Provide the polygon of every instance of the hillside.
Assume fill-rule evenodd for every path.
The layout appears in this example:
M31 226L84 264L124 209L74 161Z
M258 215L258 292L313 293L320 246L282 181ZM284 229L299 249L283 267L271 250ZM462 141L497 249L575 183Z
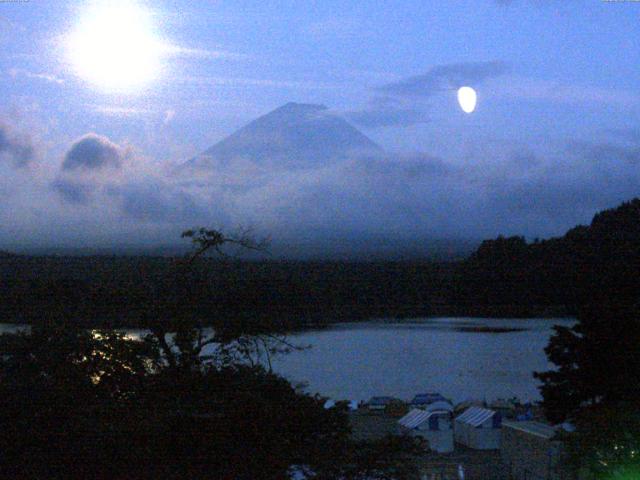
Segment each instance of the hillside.
M35 323L62 317L93 326L143 326L158 320L157 311L173 322L185 315L195 316L206 323L278 322L285 329L378 317L406 317L432 315L528 317L574 314L581 306L602 296L614 296L621 301L636 301L640 296L640 200L634 199L615 208L598 213L589 226L576 226L561 237L527 243L523 237L501 237L485 241L467 260L460 262L396 261L347 262L343 261L224 261L204 258L188 275L178 274L175 258L140 256L0 256L0 314L6 321Z
M614 296L622 300L637 301L640 295L640 199L636 198L617 207L603 211L595 215L590 225L574 227L561 237L527 243L523 237L499 238L483 242L476 252L465 262L461 272L461 282L454 302L466 305L565 305L572 310L603 296Z

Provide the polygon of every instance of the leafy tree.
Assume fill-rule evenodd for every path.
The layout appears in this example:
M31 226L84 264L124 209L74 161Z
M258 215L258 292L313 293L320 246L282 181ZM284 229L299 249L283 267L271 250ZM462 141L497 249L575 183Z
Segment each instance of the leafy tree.
M205 347L219 343L227 343L241 337L245 334L256 334L259 332L242 329L242 325L233 325L216 318L203 318L192 308L195 291L199 286L192 274L192 267L203 255L213 252L226 257L225 247L231 245L247 250L266 251L268 244L267 240L257 241L252 238L249 231L243 231L234 236L228 236L217 230L201 228L183 232L182 237L191 239L196 250L183 260L176 263L168 275L172 287L171 291L156 291L156 309L152 309L150 327L151 335L147 340L156 344L168 366L175 369L198 369L203 359L202 354ZM171 342L167 339L170 332L174 335ZM207 330L205 325L214 327Z
M564 306L569 312L577 312L581 307L593 303L594 297L613 297L626 304L634 303L640 296L640 279L637 273L640 269L640 199L636 198L615 208L602 211L594 216L589 226L578 226L567 231L564 236L527 244L523 237L505 237L484 241L473 255L462 264L456 302L471 307L485 308L484 312L490 312L492 307L515 307L508 313L531 315L538 306Z
M640 478L640 413L637 402L629 403L625 402L612 405L604 404L586 408L575 417L576 430L572 433L561 435L565 440L568 460L573 467L582 473L582 478L609 479L626 480Z
M620 402L635 401L638 397L638 382L640 382L640 310L638 305L619 304L600 303L583 308L578 323L572 327L555 327L556 331L545 351L550 361L557 365L558 369L535 374L543 383L541 390L544 400L543 404L550 420L557 422L573 419L574 415L584 407L606 404L612 405Z
M259 356L265 354L268 366L270 355L294 348L278 328L267 322L230 324L213 319L214 329L206 328L197 311L192 316L188 310L189 293L194 286L189 270L206 251L217 251L229 243L247 247L256 246L246 237L226 237L216 231L203 229L185 233L198 247L194 254L174 267L177 291L165 292L173 301L160 303L150 314L157 320L144 338L132 338L113 330L88 330L55 316L53 321L44 321L29 331L0 335L0 475L7 478L129 478L289 479L293 468L307 472L310 478L324 479L415 478L415 466L410 460L411 450L405 440L390 439L374 444L352 442L345 404L326 410L323 398L302 393L285 380L262 366Z
M594 303L581 310L578 323L572 328L558 327L546 350L549 359L556 365L558 369L535 374L542 382L543 406L549 419L554 422L569 421L576 426L576 431L565 436L574 466L585 469L597 478L604 478L640 467L640 398L637 393L640 382L640 309L638 304L627 304L616 299L594 299Z
M119 427L128 407L136 402L139 390L152 366L154 357L143 342L126 339L124 334L112 331L88 331L70 325L56 324L34 327L29 331L0 335L0 428L3 433L0 437L2 477L9 478L32 477L36 478L65 476L69 468L81 475L87 462L101 464L102 455L117 445ZM102 441L100 447L95 444L96 440Z
M561 239L553 243L556 252L564 252L564 269L576 302L579 306L578 321L572 328L557 327L545 351L557 369L535 374L542 382L543 406L549 419L554 422L570 421L576 425L576 432L565 435L572 463L597 478L623 478L631 472L640 471L640 430L638 420L640 401L638 390L640 383L640 243L640 199L635 199L616 208L598 213L589 227L579 227L571 230Z

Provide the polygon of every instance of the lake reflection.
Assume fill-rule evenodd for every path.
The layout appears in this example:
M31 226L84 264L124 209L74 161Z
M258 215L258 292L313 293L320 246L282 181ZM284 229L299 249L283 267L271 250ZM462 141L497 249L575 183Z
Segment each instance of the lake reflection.
M506 319L432 318L408 321L400 323L374 322L337 325L328 330L307 332L291 337L296 343L313 345L311 349L278 358L274 363L274 369L292 380L309 382L308 391L340 399L364 400L374 395L390 395L410 400L417 392L436 391L456 401L474 398L489 400L516 396L524 401L541 399L532 372L550 368L543 350L547 344L554 324L570 326L575 322L571 319Z

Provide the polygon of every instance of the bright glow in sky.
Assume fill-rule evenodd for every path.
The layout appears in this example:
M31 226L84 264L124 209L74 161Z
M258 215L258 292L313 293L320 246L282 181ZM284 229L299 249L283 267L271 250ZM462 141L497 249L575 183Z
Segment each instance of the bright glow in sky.
M343 238L358 246L368 235L417 238L492 238L499 234L538 237L560 235L577 224L590 222L594 213L640 195L640 44L637 39L640 2L501 0L408 0L401 2L323 0L319 2L268 1L84 0L0 2L0 205L0 250L33 243L80 245L165 242L188 227L249 225L277 240L289 235L292 242L302 233L319 242ZM313 153L304 168L273 160L266 166L237 151L234 162L189 176L178 167L255 119L291 102L328 106L316 131L293 132L288 117L251 137L260 140L261 133L298 149L297 139L322 138L328 152L352 152L357 135L323 117L327 113L347 121L385 150L381 159L346 158L319 163ZM459 110L457 90L464 85L476 90L479 103L470 117ZM471 94L461 107L471 109Z
M476 107L477 101L477 96L476 92L473 88L466 86L459 88L457 94L459 103L462 110L466 113L473 113Z
M162 44L155 36L149 12L134 3L122 3L94 6L85 12L80 24L67 38L67 45L69 60L80 77L105 90L135 90L152 81L159 73Z

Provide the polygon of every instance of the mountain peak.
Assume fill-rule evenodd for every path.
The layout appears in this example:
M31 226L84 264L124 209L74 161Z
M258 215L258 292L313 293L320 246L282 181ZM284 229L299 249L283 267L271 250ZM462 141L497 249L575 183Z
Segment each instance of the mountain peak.
M302 113L311 113L320 111L327 110L327 106L320 104L312 104L292 102L288 102L272 111L271 113L281 112Z
M325 105L290 102L254 120L188 162L189 167L215 168L227 165L236 160L248 161L273 168L299 168L312 167L355 156L377 154L382 153L382 149L366 136L342 118L330 112Z

